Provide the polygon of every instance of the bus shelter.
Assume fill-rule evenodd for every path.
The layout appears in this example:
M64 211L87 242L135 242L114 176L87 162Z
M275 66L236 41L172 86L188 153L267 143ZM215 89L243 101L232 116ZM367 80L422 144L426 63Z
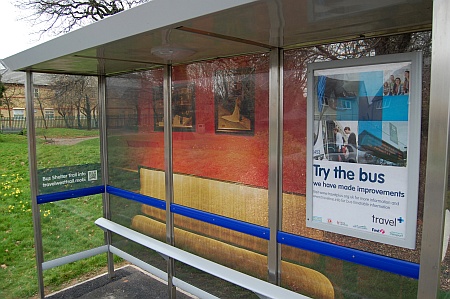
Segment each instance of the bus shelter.
M338 1L250 0L205 1L154 0L4 59L10 69L26 72L27 123L35 244L40 297L44 297L44 277L47 270L100 254L108 254L108 275L114 277L114 256L118 256L166 280L170 299L175 297L175 286L202 298L217 298L213 291L201 290L195 273L204 272L246 289L260 298L345 298L349 296L368 298L432 298L446 294L446 255L449 232L445 229L447 208L449 112L449 86L446 73L449 65L449 3L443 0ZM91 122L99 126L98 157L85 162L71 165L69 160L50 163L36 135L35 109L38 104L32 78L42 74L65 76L85 76L96 79L98 107ZM103 216L91 222L104 231L104 244L49 260L44 259L43 223L46 204L73 200L101 193ZM431 54L411 48L380 56L375 49L349 58L343 45L352 45L353 50L376 38L411 33L413 37L431 33L433 44ZM182 280L177 274L183 266L191 267L191 277ZM315 49L317 55L311 61L305 49Z

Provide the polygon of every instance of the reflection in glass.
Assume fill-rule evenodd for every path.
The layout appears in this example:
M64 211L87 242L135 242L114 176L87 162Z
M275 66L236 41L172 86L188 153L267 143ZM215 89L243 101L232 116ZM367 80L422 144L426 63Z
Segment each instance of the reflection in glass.
M188 84L180 83L173 86L172 95L172 127L174 131L194 131L196 127L195 118L195 88L193 84ZM163 131L164 127L164 118L163 91L162 86L154 87L153 94L153 105L154 113L155 131Z
M188 283L218 298L230 299L241 298L252 299L256 299L261 298L254 293L248 290L211 275L205 272L201 271L186 264L179 262L175 262L175 269L176 267L175 274L176 278Z
M287 265L299 268L295 271L304 275L300 279L299 275L293 275L293 271L281 271L281 285L298 292L315 298L417 298L418 281L413 279L355 264L287 246L282 245L282 269L290 269ZM309 285L308 280L315 281Z
M154 86L162 86L162 69L156 70L130 74L107 78L107 90L106 94L107 102L106 112L107 116L108 151L109 182L112 186L139 193L141 193L140 168L146 166L164 170L164 139L163 132L155 131L153 119L155 109L151 106L157 101L152 101Z
M254 109L255 105L255 86L254 69L250 68L243 68L239 69L234 69L218 70L215 72L214 83L216 118L216 132L240 133L249 134L253 133L254 129L254 121L255 113Z
M61 75L47 75L37 74L37 81L46 83L34 89L34 105L36 109L35 118L37 145L38 187L39 194L46 194L97 186L102 185L102 176L100 164L100 146L98 126L98 108L97 81L95 77Z

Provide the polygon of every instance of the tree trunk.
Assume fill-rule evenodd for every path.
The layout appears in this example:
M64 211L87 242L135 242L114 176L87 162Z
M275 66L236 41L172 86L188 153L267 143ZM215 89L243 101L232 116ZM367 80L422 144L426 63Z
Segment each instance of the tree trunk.
M91 110L89 98L86 94L85 99L85 107L87 126L87 130L91 130L92 128L91 121L92 117L91 114Z
M81 129L82 129L81 116L80 108L81 107L77 106L77 120L78 128Z
M48 128L44 112L42 102L38 99L39 106L41 111L41 113L43 120L45 129L49 129Z
M11 108L9 103L7 100L7 106L9 121L9 126L11 129L12 125L12 121L11 112Z

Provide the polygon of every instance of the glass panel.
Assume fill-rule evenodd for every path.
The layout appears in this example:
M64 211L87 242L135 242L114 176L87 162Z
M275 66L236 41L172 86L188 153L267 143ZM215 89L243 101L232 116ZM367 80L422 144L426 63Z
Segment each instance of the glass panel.
M102 216L102 198L101 194L91 196L83 197L43 204L40 205L44 255L44 260L46 261L93 248L104 245L104 240L103 231L99 229L93 222Z
M95 225L94 221L102 216L102 197L99 193L98 195L83 197L50 203L42 204L40 206L41 225L44 261L48 261L98 247L104 245L104 232ZM54 286L59 286L81 276L94 276L100 274L104 269L106 262L106 254L100 254L95 256L72 263L49 269L44 271L44 283L47 289L55 291Z
M112 212L111 220L119 224L129 228L133 228L133 218L137 215L142 214L142 210L144 206L141 203L112 195L110 195L110 208Z
M112 234L112 245L119 249L148 264L166 273L167 271L167 262L164 256L159 253L148 248L116 234Z
M38 188L40 194L44 194L77 189L101 185L100 149L98 125L98 108L97 81L94 77L59 75L34 74L33 79L35 84L39 84L38 92L34 92L35 120L37 144ZM53 117L49 117L48 111L53 111Z
M154 100L157 95L154 91L156 87L162 86L163 74L161 69L148 71L107 78L106 86L108 151L109 185L129 191L160 199L165 199L164 160L164 137L163 130L159 130L155 127L154 116L164 109L163 102ZM110 195L111 220L124 226L147 234L156 239L165 242L165 223L158 227L164 232L160 235L149 234L141 224L141 218L147 218L143 215L144 203ZM167 273L167 263L161 255L145 247L113 233L112 244L119 249ZM147 171L152 171L153 175L146 175Z
M306 215L306 140L306 73L307 63L323 60L322 55L307 55L315 52L314 48L286 51L284 70L284 130L283 153L283 231L328 242L409 261L418 263L420 251L401 248L389 245L364 240L329 232L307 228L305 223ZM327 45L328 51L337 51L345 46L340 45ZM416 235L420 236L421 226L421 221L418 221L418 231ZM423 194L420 194L420 201L423 201ZM347 48L353 45L347 43ZM419 209L419 218L421 214Z
M150 196L161 198L159 194L146 193L143 189L147 186L154 186L154 182L144 177L139 173L142 167L164 171L164 137L163 132L155 128L153 118L163 107L163 102L158 102L157 106L153 100L154 94L154 88L162 85L162 69L149 71L108 78L106 84L108 151L109 185ZM164 179L159 187L164 189Z
M373 44L374 40L362 40L351 43L346 43L323 45L316 47L286 51L284 58L284 77L283 170L283 188L282 231L293 234L342 246L416 263L419 263L420 249L412 250L310 228L306 227L306 155L307 63L335 59L357 58L362 56L373 55L381 49L374 50ZM282 245L282 285L307 295L316 296L320 298L328 298L327 294L313 295L315 291L304 287L303 282L293 282L284 263L291 263L293 267L305 267L307 271L314 270L311 277L319 274L330 288L336 298L356 297L375 298L401 297L406 298L416 297L417 287L417 281L386 272L338 260L328 257ZM424 50L423 83L423 115L427 115L429 80L429 51ZM422 227L423 195L422 181L419 190L419 205L417 225L417 244L420 244ZM412 47L419 47L426 48L425 38L412 34ZM353 109L351 103L344 101L333 108L345 113ZM421 147L426 147L426 137L421 142ZM420 168L423 173L425 163L423 158ZM400 40L400 37L391 37L392 40ZM426 124L421 130L426 132Z
M418 281L413 279L355 264L287 246L282 245L283 257L281 279L281 285L295 291L313 298L417 298Z
M110 197L110 205L112 213L111 220L126 227L136 230L162 242L166 242L166 230L165 223L160 222L155 224L150 229L147 225L147 217L144 216L145 212L148 207L138 202L137 202L112 195ZM113 234L112 239L112 245L125 252L167 273L167 262L159 253L152 250L127 239L119 235ZM165 211L159 210L163 215L165 215Z
M111 220L119 224L148 235L165 243L165 224L161 222L159 225L152 228L153 232L157 231L161 233L158 234L152 233L146 226L147 217L144 217L147 206L137 202L112 195L110 195L110 206L112 213ZM160 254L118 235L113 234L112 241L112 245L125 252L167 273L167 263ZM158 210L163 214L166 212L162 210Z
M244 273L254 276L263 280L267 280L267 255L268 241L257 237L251 236L228 229L206 223L181 216L175 214L175 244L177 247L215 262ZM147 220L147 227L156 227L152 224L156 220Z
M264 55L255 55L173 67L173 158L174 180L174 203L195 209L262 226L268 226L268 198L267 189L268 167L268 57ZM176 246L224 265L263 279L267 279L267 241L219 227L184 217L175 216L175 242ZM152 175L153 170L146 170L147 175Z
M195 110L183 113L190 115L182 118L192 119L193 131L183 132L173 132L174 203L247 222L267 226L268 203L267 199L268 157L268 58L265 54L225 59L221 59L206 63L198 63L175 67L173 71L174 93L183 98L189 98L191 102L195 100ZM174 101L174 121L178 122L177 113L185 108L178 106L179 101ZM179 91L179 86L190 86Z
M175 262L175 278L183 281L199 289L219 298L228 299L242 298L255 299L260 298L255 294L248 290L233 284L202 271L180 262Z

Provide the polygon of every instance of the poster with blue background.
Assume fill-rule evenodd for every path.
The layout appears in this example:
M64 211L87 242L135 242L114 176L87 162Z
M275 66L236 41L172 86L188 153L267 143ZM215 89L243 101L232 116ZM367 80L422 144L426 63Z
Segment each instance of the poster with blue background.
M317 63L310 64L308 68L308 116L308 144L307 225L319 229L398 246L414 248L415 244L417 215L418 172L420 147L421 66L421 53L408 53L357 59Z

